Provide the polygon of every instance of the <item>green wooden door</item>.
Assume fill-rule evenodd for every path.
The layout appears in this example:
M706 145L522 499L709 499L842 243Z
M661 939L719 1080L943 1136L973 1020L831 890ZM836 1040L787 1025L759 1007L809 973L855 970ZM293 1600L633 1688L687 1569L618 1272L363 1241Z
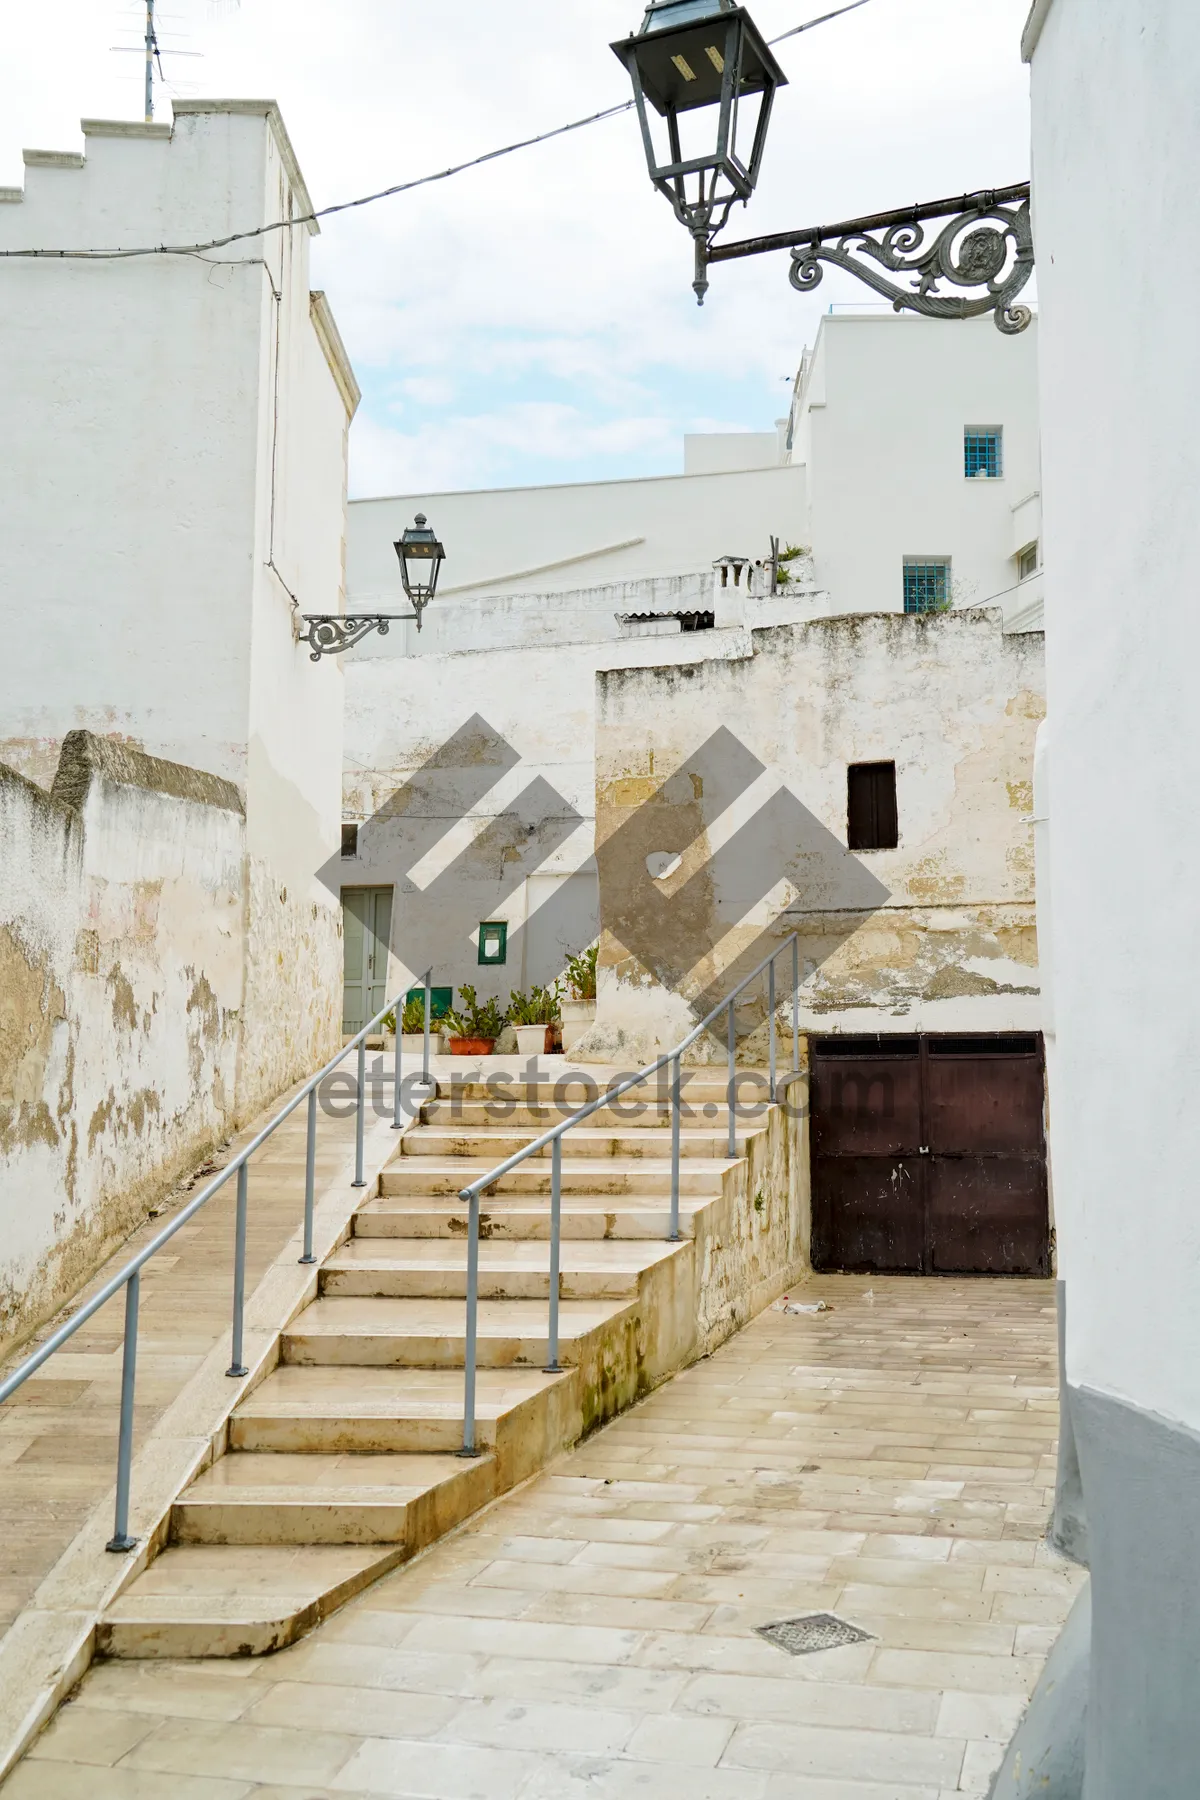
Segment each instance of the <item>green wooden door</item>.
M352 1037L388 1003L387 984L393 890L389 888L343 890L344 946L344 989L343 1032Z

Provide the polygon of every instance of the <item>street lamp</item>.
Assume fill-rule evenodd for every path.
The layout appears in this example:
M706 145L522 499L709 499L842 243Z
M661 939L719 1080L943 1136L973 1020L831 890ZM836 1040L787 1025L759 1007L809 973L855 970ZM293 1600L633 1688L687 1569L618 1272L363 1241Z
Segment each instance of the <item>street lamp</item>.
M696 296L703 305L710 264L785 249L791 250L790 282L797 291L808 293L821 282L825 263L839 267L890 301L895 309L938 319L967 319L991 313L999 331L1013 336L1029 327L1033 314L1018 298L1035 271L1029 182L842 221L714 246L735 201L747 202L757 184L775 92L787 81L770 48L738 0L649 0L640 32L611 46L630 73L651 179L694 238ZM687 155L681 138L681 116L716 108L716 146ZM759 102L749 157L744 159L738 147L741 108L756 95ZM852 0L781 35L790 38L857 9L868 0ZM666 123L667 150L659 150L648 104ZM926 225L936 220L940 229L927 235Z
M415 610L410 614L347 614L303 615L309 630L300 636L299 642L310 644L312 662L319 661L323 656L340 654L353 647L374 630L386 637L393 622L415 622L418 632L422 629L422 614L434 597L445 551L423 514L418 514L414 523L394 545L400 564L403 586Z
M746 10L734 0L649 0L640 32L611 46L630 74L651 179L694 238L696 258L695 292L701 305L707 288L708 251L714 235L723 228L734 202L747 202L757 183L775 93L787 78ZM665 137L651 118L647 103L665 122ZM683 117L704 110L705 118L695 121ZM711 140L715 108L715 145Z
M434 597L445 552L434 531L429 528L426 515L419 513L414 522L394 545L400 564L404 590L414 605L417 625L420 631L423 610Z

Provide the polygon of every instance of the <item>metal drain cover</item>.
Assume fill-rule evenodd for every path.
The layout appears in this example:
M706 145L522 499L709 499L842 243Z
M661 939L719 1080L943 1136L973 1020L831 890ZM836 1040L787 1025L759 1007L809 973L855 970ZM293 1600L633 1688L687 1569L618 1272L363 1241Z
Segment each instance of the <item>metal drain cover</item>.
M871 1634L829 1613L820 1613L771 1623L756 1629L756 1633L794 1657L871 1640Z

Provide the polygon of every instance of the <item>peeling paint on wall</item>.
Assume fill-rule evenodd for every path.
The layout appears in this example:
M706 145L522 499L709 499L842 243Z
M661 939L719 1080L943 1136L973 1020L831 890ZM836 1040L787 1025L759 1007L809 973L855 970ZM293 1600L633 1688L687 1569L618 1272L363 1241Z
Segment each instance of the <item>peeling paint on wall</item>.
M0 765L0 1182L0 1349L29 1332L90 1275L98 1260L142 1220L151 1201L299 1073L317 1065L336 1033L340 970L329 970L337 932L312 903L287 902L285 915L308 926L295 932L288 953L276 936L279 979L252 984L256 1042L269 1043L278 1021L280 991L292 990L276 1057L245 1061L249 886L280 914L279 880L271 870L250 874L242 800L230 783L77 732L69 740L51 795ZM288 1023L307 1008L318 1024L298 1032ZM307 997L316 969L322 984L315 1012Z

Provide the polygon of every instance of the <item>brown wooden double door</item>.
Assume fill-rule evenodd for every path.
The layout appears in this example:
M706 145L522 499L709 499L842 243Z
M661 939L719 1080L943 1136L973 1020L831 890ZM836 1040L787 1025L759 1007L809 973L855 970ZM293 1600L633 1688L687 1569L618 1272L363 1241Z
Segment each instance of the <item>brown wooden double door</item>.
M1044 1056L1039 1035L818 1038L811 1044L812 1264L817 1270L917 1274L975 1274L1044 1276L1050 1274L1050 1239L1044 1122Z

